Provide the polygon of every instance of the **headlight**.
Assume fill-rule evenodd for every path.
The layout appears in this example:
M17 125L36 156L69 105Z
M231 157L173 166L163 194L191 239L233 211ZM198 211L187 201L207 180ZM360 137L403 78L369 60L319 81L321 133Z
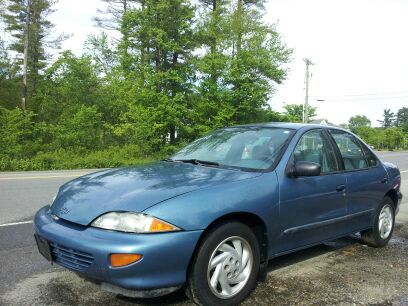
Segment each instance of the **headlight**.
M143 214L139 213L123 212L110 212L99 217L93 222L92 222L91 226L100 228L105 229L125 232L138 233L146 233L161 232L178 231L181 229L179 228L159 219Z

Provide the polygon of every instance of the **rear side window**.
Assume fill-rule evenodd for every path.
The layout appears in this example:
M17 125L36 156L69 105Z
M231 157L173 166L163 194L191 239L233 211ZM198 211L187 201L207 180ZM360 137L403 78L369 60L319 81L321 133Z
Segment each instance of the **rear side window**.
M338 130L329 130L329 131L338 147L340 151L344 164L345 170L352 170L368 168L368 164L362 149L357 139L352 135L346 132Z
M376 156L368 149L366 145L360 142L361 146L363 149L365 156L370 167L374 167L378 165L378 160Z
M337 165L333 154L331 145L324 136L322 130L316 129L305 133L301 138L298 143L294 151L293 156L295 162L301 161L305 161L314 162L320 164L322 173L328 173L337 171Z

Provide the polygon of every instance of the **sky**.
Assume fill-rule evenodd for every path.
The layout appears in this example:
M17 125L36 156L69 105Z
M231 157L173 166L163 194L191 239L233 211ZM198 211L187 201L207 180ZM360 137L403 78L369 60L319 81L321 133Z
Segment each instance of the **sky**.
M335 124L346 123L351 116L359 114L368 116L374 126L378 125L377 119L382 119L383 109L388 108L395 112L403 106L408 107L408 0L267 0L265 21L276 26L287 46L293 49L292 62L286 66L289 70L286 81L276 86L276 91L269 101L274 110L283 111L283 104L303 103L305 99L305 65L302 58L308 58L312 60L309 103L317 108L317 118L323 118ZM84 41L89 33L99 33L92 20L98 9L104 9L102 0L60 0L56 6L57 11L52 15L52 20L56 25L56 31L71 34L71 38L64 42L63 49L70 49L77 54L81 54Z

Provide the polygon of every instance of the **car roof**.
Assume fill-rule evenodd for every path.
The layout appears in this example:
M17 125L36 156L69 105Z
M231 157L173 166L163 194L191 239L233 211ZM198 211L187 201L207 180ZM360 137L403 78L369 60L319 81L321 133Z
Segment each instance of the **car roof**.
M337 129L342 130L342 129L338 127L322 125L318 124L297 123L287 122L269 122L265 123L250 124L242 125L238 125L233 127L271 127L284 128L298 130L302 128L326 128Z

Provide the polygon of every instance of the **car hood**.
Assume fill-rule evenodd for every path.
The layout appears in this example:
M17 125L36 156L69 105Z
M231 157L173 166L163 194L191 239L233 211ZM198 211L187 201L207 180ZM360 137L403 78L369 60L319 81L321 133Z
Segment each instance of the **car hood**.
M105 213L113 211L124 211L141 212L156 204L179 195L199 189L216 185L226 182L241 180L259 176L258 172L245 172L236 170L217 168L174 162L161 162L153 164L106 170L86 175L73 180L61 186L57 196L51 208L53 214L65 220L84 225L88 225L96 218Z

